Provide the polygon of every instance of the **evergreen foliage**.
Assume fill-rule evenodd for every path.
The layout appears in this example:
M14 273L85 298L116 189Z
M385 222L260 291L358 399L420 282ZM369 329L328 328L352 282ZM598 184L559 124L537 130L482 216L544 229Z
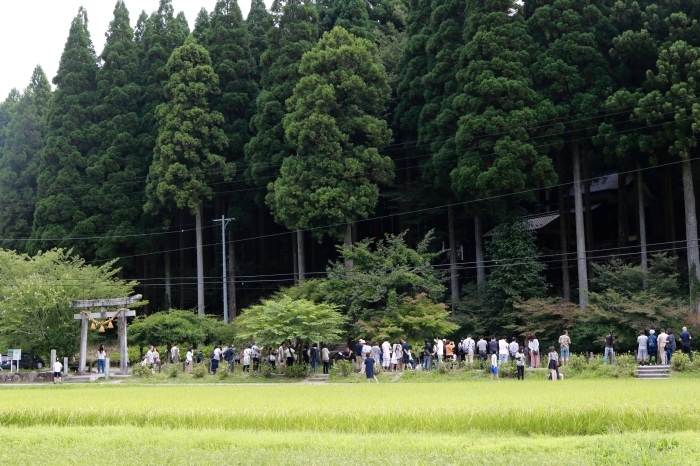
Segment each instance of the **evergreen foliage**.
M376 47L368 40L355 37L340 27L335 27L330 33L326 33L315 48L304 55L299 70L302 77L288 102L289 112L284 120L287 139L296 149L296 156L286 158L283 163L280 177L268 186L269 192L266 200L277 220L291 229L328 227L314 234L342 235L345 229L344 225L369 216L378 202L379 191L378 184L390 182L393 178L393 164L388 157L380 155L376 148L388 143L392 135L386 122L380 118L389 96L385 70L379 61Z
M37 198L37 174L40 154L44 147L44 141L46 134L46 120L51 91L49 83L41 67L37 66L33 72L29 86L25 90L19 101L10 100L6 105L7 117L0 117L0 121L6 118L6 125L4 131L0 125L0 133L5 134L1 137L0 156L0 213L0 238L11 239L27 239L32 232L33 215ZM26 247L26 242L4 241L5 246L20 250Z
M87 159L95 144L91 131L94 124L93 108L96 90L97 61L88 30L87 12L82 7L72 22L69 35L61 59L57 75L53 80L57 90L53 93L47 120L46 144L41 154L37 178L38 196L34 218L32 236L41 241L30 244L30 251L47 248L53 245L74 245L76 254L92 253L88 242L75 243L64 238L89 237L101 233L84 204L83 194L89 183L86 174Z

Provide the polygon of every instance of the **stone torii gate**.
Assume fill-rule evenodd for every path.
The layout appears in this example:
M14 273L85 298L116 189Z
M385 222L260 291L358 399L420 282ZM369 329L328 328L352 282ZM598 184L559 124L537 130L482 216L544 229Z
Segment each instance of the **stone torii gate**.
M120 347L120 372L126 375L128 358L127 351L127 317L132 317L136 315L136 311L132 310L123 309L126 305L135 303L141 300L142 295L135 295L131 297L100 300L75 300L71 301L72 307L85 310L78 314L74 314L74 320L81 320L81 333L80 356L78 371L79 375L84 372L87 358L87 340L89 319L110 319L118 315L118 336ZM120 307L119 311L115 312L107 312L107 307ZM85 311L91 308L100 308L100 312L89 313Z

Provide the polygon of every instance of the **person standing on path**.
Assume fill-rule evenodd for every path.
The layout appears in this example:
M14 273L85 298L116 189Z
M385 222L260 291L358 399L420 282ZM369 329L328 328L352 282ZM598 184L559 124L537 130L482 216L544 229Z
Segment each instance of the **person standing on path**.
M359 373L363 373L362 352L362 348L365 342L362 338L356 343L355 348L355 361L357 365L357 369Z
M530 350L531 358L531 368L538 368L540 365L540 348L538 339L536 338L534 334L531 334L531 338L528 344Z
M491 356L491 368L490 372L491 374L491 381L494 381L494 375L496 380L500 379L499 378L498 373L498 357L496 352L493 352Z
M681 351L689 356L691 362L693 358L691 347L691 343L692 337L685 326L682 327L682 331L679 336L681 343Z
M321 353L321 361L323 365L323 374L329 374L330 356L330 352L326 344L322 344Z
M484 338L483 336L480 336L478 341L476 344L478 351L479 359L482 361L487 361L488 344Z
M509 345L509 355L511 360L516 360L515 356L518 351L519 347L516 337L512 337L511 343Z
M423 367L425 371L430 371L432 365L433 347L427 337L424 341L423 354Z
M310 360L312 373L316 374L318 370L319 356L318 347L316 343L313 343L311 348L310 351Z
M517 380L524 380L525 354L524 356L523 348L519 347L515 354L516 365L517 369Z
M559 376L558 371L558 356L554 346L550 346L549 349L548 360L549 360L548 364L548 368L550 371L550 376L552 381L558 381Z
M99 373L105 373L105 364L106 352L104 346L105 345L100 345L100 346L97 352L98 372Z
M646 363L648 358L648 351L647 347L648 343L648 338L643 329L637 339L638 344L637 359L638 363Z
M562 335L559 338L558 342L560 347L560 351L562 362L565 366L568 362L570 357L570 350L571 340L568 334L568 330L564 330Z
M615 361L614 346L615 338L611 329L608 334L604 339L605 343L604 364L608 364L608 360L613 365Z
M178 364L179 360L180 351L177 345L177 343L174 343L170 351L171 361L171 363L176 364Z
M410 357L409 356L409 352L411 348L410 346L405 339L401 339L402 354L403 360L403 366L406 367L408 366Z
M667 329L666 347L666 352L667 364L671 364L672 354L676 351L677 347L675 336L674 336L671 328Z
M384 372L388 372L390 370L391 358L391 345L387 339L381 344L382 354L382 360L381 365Z
M57 357L53 365L53 377L54 375L53 383L62 383L62 369L63 367L60 361Z
M211 372L212 374L216 374L217 369L218 371L218 366L221 359L221 350L218 345L216 345L214 350L213 351L211 363Z
M187 352L185 357L185 361L186 369L188 373L192 373L193 360L194 356L193 348L191 347L190 347Z
M468 335L464 343L465 360L467 367L471 368L473 365L474 356L475 352L475 343L471 336L472 335Z
M365 358L363 363L367 381L370 383L373 378L377 384L378 380L376 376L374 371L375 367L375 362L370 353L369 357Z
M658 348L657 337L654 329L649 330L648 344L648 348L649 360L650 364L657 364L658 364ZM654 362L652 363L652 359Z
M499 365L507 363L509 358L509 345L507 341L506 336L503 336L498 342L498 357Z
M668 364L665 348L667 343L667 335L664 329L661 329L659 334L657 340L658 351L661 358L661 364L664 365Z

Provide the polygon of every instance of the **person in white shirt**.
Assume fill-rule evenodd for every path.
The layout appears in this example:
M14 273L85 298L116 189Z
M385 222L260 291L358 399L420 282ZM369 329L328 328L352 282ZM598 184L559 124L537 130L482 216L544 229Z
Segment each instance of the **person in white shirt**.
M667 339L668 335L663 328L657 338L658 353L661 358L661 365L667 365L667 359L665 349L667 343Z
M253 353L250 345L247 345L247 346L243 352L243 371L246 372L250 372L250 367Z
M323 374L329 374L330 356L330 352L326 344L322 344L321 355L321 361L323 365Z
M385 373L390 370L391 358L391 344L386 339L382 344L381 349L382 347L382 367Z
M61 383L62 381L62 367L63 367L59 359L57 357L56 360L53 365L54 378L53 383Z
M192 347L190 347L186 353L185 360L186 369L188 373L192 373L193 359L194 356Z
M528 343L528 347L530 351L530 364L532 368L538 368L540 365L540 351L539 342L535 335L531 333Z
M509 354L509 347L506 336L503 336L498 342L499 351L498 352L498 359L499 365L503 364L508 362Z
M179 361L179 357L180 353L176 342L172 347L171 350L171 362L176 365Z
M517 353L519 349L519 345L517 342L515 337L513 337L511 342L509 345L510 358L511 360L515 360L516 353Z
M371 357L371 346L365 342L364 344L363 342L362 350L361 354L363 363L362 368L362 372L363 374L366 368L366 367L363 361L370 357Z
M438 336L435 340L435 349L438 365L438 366L442 363L444 352L444 343L442 339Z
M473 364L474 355L475 351L475 342L469 334L464 343L464 347L465 359L468 366L471 367Z
M279 365L279 373L282 374L286 361L285 348L285 344L283 343L284 344L280 345L277 351L277 358Z
M646 335L644 330L642 330L638 338L637 337L638 347L637 358L638 362L642 363L646 363L648 358L648 350L647 346L648 342L648 338Z

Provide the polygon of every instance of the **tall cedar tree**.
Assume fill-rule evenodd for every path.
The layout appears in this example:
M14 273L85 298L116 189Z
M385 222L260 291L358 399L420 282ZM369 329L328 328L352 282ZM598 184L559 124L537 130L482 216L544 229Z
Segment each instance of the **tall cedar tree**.
M4 137L0 137L0 187L0 239L23 239L30 237L36 200L37 174L40 154L43 149L46 132L46 119L51 93L50 84L41 67L37 66L34 70L30 83L22 96L9 113ZM27 242L3 241L3 247L24 251Z
M141 87L139 152L149 163L158 133L158 126L155 115L155 108L166 100L164 89L169 77L166 67L169 58L174 49L182 45L189 32L175 16L171 0L160 0L158 10L150 15L146 21L137 26L137 40L140 63L139 78L137 82Z
M269 193L266 199L277 220L291 229L324 228L316 231L317 236L327 235L334 236L342 235L353 222L367 217L373 212L379 197L378 184L387 183L393 180L393 164L390 158L379 154L377 148L388 143L392 137L386 121L380 119L390 94L385 71L379 59L377 49L369 40L354 36L337 25L330 33L326 33L316 46L302 58L299 70L302 77L288 102L288 113L284 120L287 138L297 149L296 155L284 159L279 179L268 185Z
M160 104L155 111L159 129L147 182L146 192L148 199L145 209L153 211L158 205L173 204L180 209L185 209L196 216L198 291L198 314L204 315L202 240L202 219L203 201L212 199L214 193L210 183L218 177L231 178L236 165L227 162L225 156L221 155L227 143L226 136L222 128L224 117L218 112L209 110L208 98L218 93L218 78L212 66L208 52L190 35L182 46L175 49L167 63L166 69L170 77L165 87L166 103Z
M425 184L426 197L432 197L436 204L447 201L451 203L455 200L449 177L450 171L455 168L457 156L454 138L457 128L458 117L453 105L454 98L459 91L455 74L458 66L463 47L463 35L466 0L435 0L433 4L430 26L433 33L426 44L426 49L429 58L428 73L423 77L425 105L420 113L418 130L419 140L424 147L429 147L431 155L422 167ZM451 292L451 298L453 303L459 299L459 284L457 266L457 246L454 206L449 206L447 211L448 217L448 230Z
M327 32L332 30L335 26L339 26L356 36L366 38L372 40L374 36L369 17L367 0L327 0L325 1L317 1L317 6L319 9L319 27L322 32Z
M481 226L484 213L501 211L514 208L518 200L533 198L532 189L556 179L551 161L538 153L530 140L531 134L537 125L538 116L536 111L537 97L532 85L528 68L531 41L525 22L517 4L510 0L498 0L484 4L474 0L468 0L465 22L465 45L461 58L457 79L462 91L453 101L454 108L460 116L455 140L458 153L458 166L450 173L453 190L464 199L474 200L478 284L483 286L484 280ZM504 194L515 194L505 198L486 200Z
M258 86L254 79L255 63L252 58L249 46L250 40L241 12L236 0L218 0L210 17L210 25L204 34L203 44L210 54L212 65L218 76L220 93L211 98L211 108L224 116L225 120L223 128L228 139L228 148L225 153L227 161L241 161L244 157L244 147L249 139L249 121L255 111L254 104Z
M273 11L280 12L276 26L269 30L267 36L267 49L261 56L260 66L263 70L261 78L261 91L256 100L256 113L249 124L254 135L244 149L247 163L246 177L257 186L265 186L276 178L283 160L296 152L294 148L286 141L282 121L285 115L285 103L292 95L300 76L298 69L303 54L310 50L318 40L317 11L309 0L276 0L273 4Z
M205 8L201 8L195 20L195 26L193 30L192 29L192 34L199 44L206 44L206 38L205 36L211 25L210 16L207 12Z
M55 246L73 247L75 254L88 255L91 244L85 241L78 243L64 239L70 237L90 237L103 233L102 225L96 224L88 212L84 210L83 202L87 183L86 175L87 155L94 147L91 131L94 121L92 111L95 100L97 61L88 30L87 12L81 7L78 14L73 20L60 62L57 74L53 81L56 86L50 105L46 144L41 156L37 181L38 197L33 226L32 236L40 240L29 245L30 252Z
M116 4L101 57L103 64L97 74L97 98L94 112L97 124L96 130L99 147L96 154L89 157L86 172L93 186L88 202L94 222L102 226L107 236L131 237L124 239L105 238L96 242L95 258L110 259L133 250L136 236L144 230L144 224L141 220L145 199L139 188L149 169L143 158L138 156L136 139L139 131L138 105L141 89L135 82L138 76L138 62L133 30L130 25L129 14L124 2L120 0Z
M537 40L539 51L536 62L532 68L537 87L540 93L554 105L557 117L562 121L572 159L574 185L577 250L579 305L584 309L588 289L585 230L583 218L580 165L581 154L586 148L586 140L593 136L597 117L607 97L612 91L612 82L604 51L611 39L609 21L602 10L604 1L590 1L555 0L548 4L539 6L528 20L530 29Z
M259 69L261 56L267 49L266 36L274 25L273 17L267 10L263 0L252 0L250 9L246 19L246 23L250 39L250 47L251 55L256 65L256 81L259 81L260 71Z

